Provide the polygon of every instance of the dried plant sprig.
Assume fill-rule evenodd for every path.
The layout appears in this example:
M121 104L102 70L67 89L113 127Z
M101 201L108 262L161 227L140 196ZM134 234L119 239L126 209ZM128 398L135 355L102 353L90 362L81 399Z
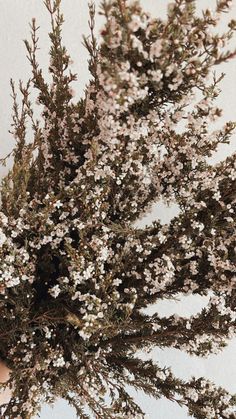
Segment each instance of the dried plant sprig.
M174 376L169 368L163 368L152 361L138 359L137 350L149 351L155 347L173 347L203 357L221 350L235 334L236 319L235 294L236 284L235 255L236 167L234 154L215 166L207 162L219 145L229 143L236 125L230 121L217 131L212 124L223 114L217 103L223 74L217 75L214 66L234 58L235 52L227 48L236 28L234 20L230 21L226 32L220 35L215 32L221 14L229 11L230 0L218 1L214 12L207 9L199 16L196 12L196 2L192 0L177 0L169 5L167 20L154 19L142 9L138 1L102 0L100 12L106 18L99 42L95 36L95 7L89 2L90 38L82 38L90 56L89 67L92 78L86 88L84 97L77 102L72 101L74 94L71 84L77 77L70 70L71 59L62 42L63 17L60 0L44 0L51 19L49 72L51 84L47 83L37 61L38 29L35 18L31 24L31 42L25 41L27 56L32 68L32 77L26 85L18 84L23 98L19 107L15 87L12 80L13 115L12 134L16 139L13 167L2 181L0 223L0 307L0 354L11 370L10 380L1 387L11 386L12 400L3 408L2 418L31 418L39 412L43 402L52 403L58 397L65 397L80 418L144 418L145 414L128 392L129 385L157 399L163 396L187 408L190 415L198 419L236 418L236 397L202 377L185 381ZM175 299L187 294L211 295L208 305L199 313L190 317L148 315L144 309L161 299ZM137 221L160 199L167 203L178 202L181 213L165 226L158 220L144 228L137 228ZM30 94L31 84L38 93L37 103L42 109L40 120L35 119ZM32 129L31 142L26 139L28 121Z

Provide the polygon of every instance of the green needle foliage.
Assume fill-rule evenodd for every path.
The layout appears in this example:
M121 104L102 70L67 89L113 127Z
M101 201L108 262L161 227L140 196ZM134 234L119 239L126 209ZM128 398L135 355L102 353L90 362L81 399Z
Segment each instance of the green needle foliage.
M236 397L204 378L193 378L187 381L175 377L169 368L162 368L152 361L139 359L138 352L170 347L203 357L221 350L236 333L236 233L235 222L236 200L236 167L235 154L215 166L207 163L220 144L228 143L235 126L231 121L215 131L212 127L222 112L217 105L220 82L224 76L215 72L215 67L236 56L228 46L236 27L236 22L231 20L225 33L217 34L217 26L221 15L229 10L230 0L218 0L214 11L206 10L199 16L194 0L177 0L169 5L166 20L155 19L143 10L138 1L102 0L100 11L105 21L98 43L94 34L95 15L94 4L89 4L91 37L83 39L90 55L89 66L91 77L83 98L76 103L71 83L77 78L70 70L71 60L62 42L63 16L60 9L61 0L44 0L51 19L49 70L52 84L47 84L37 61L38 29L34 18L31 25L31 39L25 43L33 75L25 86L20 82L21 102L19 107L15 86L12 80L13 116L12 133L16 141L13 151L14 162L12 168L2 182L0 222L0 355L11 370L10 379L2 387L10 386L13 394L1 417L27 419L36 416L43 402L52 403L58 396L66 399L75 409L79 418L145 418L144 413L129 393L130 386L158 399L163 396L187 408L190 415L198 419L236 418ZM208 305L199 313L190 317L149 315L145 309L154 302L191 294L210 297ZM144 228L137 228L136 223L160 199L166 203L178 203L181 213L165 226L158 220ZM41 111L40 120L36 119L30 97L31 87L37 92L37 103ZM32 125L31 140L27 141L27 123Z

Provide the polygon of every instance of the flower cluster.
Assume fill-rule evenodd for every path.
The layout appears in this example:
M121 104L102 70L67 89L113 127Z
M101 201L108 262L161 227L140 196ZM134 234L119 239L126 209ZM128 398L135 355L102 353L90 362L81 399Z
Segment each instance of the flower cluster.
M32 418L40 409L41 402L52 402L59 396L65 398L75 409L79 418L88 418L87 411L95 418L144 418L144 414L127 389L130 385L158 399L163 396L188 408L189 414L196 418L235 418L236 398L203 378L186 382L175 377L168 368L161 368L151 361L143 361L137 357L137 351L157 346L177 348L200 356L216 353L235 335L236 317L235 221L236 203L236 171L235 154L213 167L207 162L220 144L228 143L236 124L229 122L219 129L213 130L212 125L222 114L216 103L222 78L213 71L215 66L232 58L235 53L225 49L235 30L235 22L231 21L226 32L219 35L215 31L219 18L230 6L230 0L218 0L215 12L206 9L199 18L193 0L177 0L169 5L166 20L154 19L142 9L138 1L103 0L101 9L105 22L99 43L94 36L95 6L89 5L91 37L83 40L90 54L89 67L91 78L83 98L76 102L71 84L77 78L70 70L71 59L62 43L63 16L60 9L60 0L44 0L45 5L51 17L50 84L45 82L36 57L38 39L36 21L32 20L30 41L25 41L33 76L25 87L20 81L19 90L23 94L20 114L15 86L12 81L13 114L12 133L16 141L13 167L2 181L0 223L0 354L11 370L10 379L5 385L12 389L12 397L5 409L3 418ZM160 318L146 314L145 308L159 299L171 298L192 293L211 296L208 306L199 313L189 318L174 316ZM162 225L159 219L144 228L137 228L139 219L149 211L153 203L162 199L166 203L177 202L181 212L168 224ZM36 121L30 97L31 85L39 92L36 102L40 107L42 117ZM26 125L30 121L32 125L32 135L28 142Z

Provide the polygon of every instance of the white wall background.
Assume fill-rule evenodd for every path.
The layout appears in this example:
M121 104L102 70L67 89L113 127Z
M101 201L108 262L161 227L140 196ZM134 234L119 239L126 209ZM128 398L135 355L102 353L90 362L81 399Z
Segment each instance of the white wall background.
M11 92L9 81L11 77L17 82L19 78L26 82L30 74L30 66L26 56L26 52L23 39L29 39L29 23L32 17L36 17L40 29L39 33L40 37L38 57L39 62L45 71L45 78L47 78L48 48L49 17L42 0L0 0L0 51L1 63L0 90L0 157L4 157L12 148L14 144L12 136L7 132L10 128L12 102L10 96ZM184 378L204 375L231 391L236 393L236 339L220 354L210 356L207 360L189 356L177 350L168 350L162 351L157 349L150 355L162 365L170 365L175 373ZM87 0L62 0L62 9L65 17L64 32L64 42L74 62L72 69L78 73L78 80L73 86L78 96L82 94L85 85L88 80L87 59L87 52L81 45L81 34L88 34L88 25ZM224 108L224 116L222 120L235 120L236 98L236 60L221 66L220 70L228 73L222 84L222 93L218 104ZM174 404L165 400L154 401L141 394L136 394L136 397L147 414L148 419L184 419L188 418L186 411ZM152 310L156 310L161 314L169 314L173 312L184 315L189 315L199 310L205 303L207 299L196 297L187 297L179 302L158 303ZM73 411L63 401L59 401L53 408L44 406L40 415L40 419L71 419L76 417ZM156 205L152 212L143 221L143 225L158 217L165 223L175 215L177 210L175 206L167 210L161 205ZM140 0L146 10L150 11L154 15L164 16L168 0ZM236 142L234 138L229 146L221 146L211 162L218 162L236 150ZM197 0L199 10L206 7L214 7L215 0ZM230 13L230 18L236 18L236 0L233 0L233 7ZM101 25L102 19L98 15L97 22L97 31ZM229 16L225 16L220 28L223 29ZM7 172L7 168L0 168L0 176ZM95 4L99 6L99 0L95 0Z

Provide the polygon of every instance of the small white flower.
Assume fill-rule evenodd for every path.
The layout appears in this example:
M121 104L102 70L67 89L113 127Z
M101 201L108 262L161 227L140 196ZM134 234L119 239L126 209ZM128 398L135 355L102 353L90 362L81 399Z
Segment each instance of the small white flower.
M153 81L158 82L163 78L163 74L161 70L160 69L152 72L152 77Z
M198 398L198 394L196 390L194 389L187 389L185 393L186 396L195 402L197 402Z
M122 283L122 280L118 278L115 278L113 281L113 285L116 286L120 286L118 285Z
M24 333L21 337L21 342L26 343L27 342L27 338L25 334Z
M156 58L157 58L161 55L162 47L162 40L158 39L151 45L150 52L150 57L151 59Z
M164 235L160 230L157 235L158 238L161 244L165 241L166 241L166 236L164 236Z
M48 292L55 298L60 294L61 290L58 284L56 285L50 289L49 290Z
M91 334L90 333L86 333L84 330L80 330L79 333L79 334L84 340L88 340L90 338Z
M191 328L191 324L188 320L186 323L186 329L190 330Z
M61 367L65 365L65 361L63 356L61 354L57 359L53 360L53 366L57 367Z
M136 251L139 253L143 251L143 249L142 245L137 245L136 247Z
M128 26L131 31L134 32L138 31L138 29L142 26L142 22L140 16L136 15L134 15L132 16L132 20L133 21L129 22Z
M3 245L7 239L7 238L3 231L0 229L0 247L4 246Z
M152 324L152 328L155 332L156 331L161 329L161 326L157 324Z
M54 207L58 209L63 206L62 202L59 200L58 199L54 205Z
M1 223L5 226L7 226L8 222L8 219L3 212L0 212L0 219Z
M166 378L166 377L163 371L159 370L158 370L156 374L156 377L162 380L165 380Z
M100 252L100 259L106 261L108 258L109 254L109 250L107 246L105 247L103 247Z
M215 192L215 194L213 196L213 198L217 201L219 201L221 197L221 195L219 191Z
M51 337L51 332L47 326L45 326L44 329L45 333L45 337L48 339L52 338Z

